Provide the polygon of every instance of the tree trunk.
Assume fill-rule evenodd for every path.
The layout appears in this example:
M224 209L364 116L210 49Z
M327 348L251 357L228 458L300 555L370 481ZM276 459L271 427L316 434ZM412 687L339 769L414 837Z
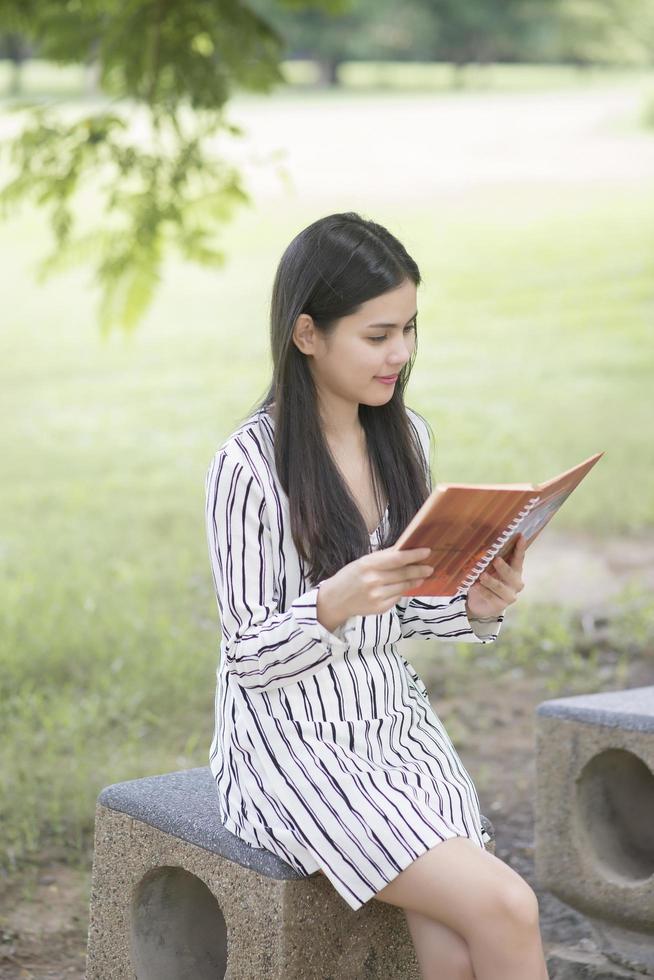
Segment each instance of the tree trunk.
M16 96L20 94L22 90L22 65L27 57L27 49L20 35L11 33L5 36L5 45L8 59L11 63L11 70L8 94L11 96Z
M99 83L101 67L99 59L95 59L85 64L84 79L84 92L86 96L91 97L96 96L99 92Z
M336 87L339 83L337 70L340 63L340 59L323 57L316 60L319 70L319 74L318 87L323 88Z
M451 83L451 88L457 90L465 89L466 83L466 72L467 62L455 62L452 64Z

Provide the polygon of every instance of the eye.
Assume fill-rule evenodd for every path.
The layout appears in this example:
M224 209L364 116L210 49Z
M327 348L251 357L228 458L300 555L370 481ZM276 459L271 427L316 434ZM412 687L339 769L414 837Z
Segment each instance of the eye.
M387 334L379 336L367 338L374 342L382 341L386 339L388 335ZM415 322L409 325L404 328L404 332L412 330L416 330L416 324Z

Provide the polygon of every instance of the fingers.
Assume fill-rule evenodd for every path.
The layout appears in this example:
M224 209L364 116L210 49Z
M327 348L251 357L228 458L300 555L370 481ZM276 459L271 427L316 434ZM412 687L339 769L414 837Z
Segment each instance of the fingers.
M515 590L501 580L491 575L486 571L480 575L478 581L490 593L498 596L507 603L514 601L515 597Z
M427 547L408 549L404 551L391 547L363 556L368 567L375 570L376 574L383 580L383 585L390 585L395 584L399 587L406 586L406 583L420 577L431 575L434 569L433 565L425 562L431 553L431 549Z
M518 592L522 584L522 580L518 571L512 566L508 564L505 560L498 556L494 559L493 563L489 566L488 571L495 574L492 576L497 578L502 582L512 587Z
M379 589L395 590L398 591L407 588L409 585L421 583L434 572L433 566L416 564L401 570L377 571L376 576Z
M434 565L416 563L414 554L421 554L431 549L412 549L411 556L412 564L408 565L403 562L399 567L390 567L369 561L367 569L362 573L361 578L367 585L370 590L369 594L372 599L386 602L392 598L397 601L408 588L422 584L434 571ZM380 552L365 556L366 560L379 556Z
M509 602L515 601L518 593L525 587L521 575L522 563L526 546L526 539L521 534L516 545L517 558L515 554L510 564L498 556L494 560L488 568L479 578L479 582L490 592Z
M395 547L391 547L374 553L377 560L376 563L383 567L394 568L415 563L416 564L429 558L432 549L428 547L423 547L408 549L399 549Z
M391 583L380 586L375 590L375 598L386 603L392 600L393 604L397 602L404 597L404 592L415 586L422 584L426 577L419 578L396 583Z
M522 571L525 553L527 548L527 540L521 532L517 538L516 544L513 551L510 562L510 567L519 573Z

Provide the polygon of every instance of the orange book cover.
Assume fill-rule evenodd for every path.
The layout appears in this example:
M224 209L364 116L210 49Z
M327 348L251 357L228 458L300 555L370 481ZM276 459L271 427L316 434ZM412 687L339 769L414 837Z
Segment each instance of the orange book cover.
M434 566L434 573L418 586L411 586L402 594L406 596L448 596L467 591L497 554L507 560L519 532L523 534L529 547L572 492L604 453L600 452L559 475L541 484L490 484L482 485L437 483L430 495L392 547L402 550L429 546L433 551L427 562Z

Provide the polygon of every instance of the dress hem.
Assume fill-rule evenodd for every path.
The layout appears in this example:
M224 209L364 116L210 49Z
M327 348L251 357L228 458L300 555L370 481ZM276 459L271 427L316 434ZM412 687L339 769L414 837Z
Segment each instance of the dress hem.
M445 840L459 837L471 840L482 849L486 849L476 839L465 833L453 830L440 834L436 832L429 836L427 845L413 857L409 856L400 862L400 868L393 874L389 877L387 877L376 891L371 891L368 897L354 903L349 900L346 896L342 896L355 911L372 899L382 890L393 881L416 860Z

